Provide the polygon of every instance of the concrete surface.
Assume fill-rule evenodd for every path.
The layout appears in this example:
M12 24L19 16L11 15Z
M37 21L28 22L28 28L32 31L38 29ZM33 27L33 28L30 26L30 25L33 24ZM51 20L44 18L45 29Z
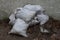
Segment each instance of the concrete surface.
M1 16L0 17L5 18L3 17L4 16L6 16L4 14L8 15L7 16L11 14L9 13L12 13L15 8L24 6L26 4L30 4L28 3L33 4L38 4L42 6L42 7L46 9L46 14L48 14L50 16L54 17L55 19L59 19L60 21L60 0L0 0L0 10L2 10L0 13L0 15L3 15L3 16ZM3 11L4 11L4 12L3 13Z

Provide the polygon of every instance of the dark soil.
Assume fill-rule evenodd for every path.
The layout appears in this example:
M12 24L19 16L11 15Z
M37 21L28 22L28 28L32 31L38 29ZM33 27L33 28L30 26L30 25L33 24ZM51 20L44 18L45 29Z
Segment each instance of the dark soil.
M8 24L9 20L7 19L8 20L4 20L0 21L0 40L60 40L60 21L51 19L52 20L50 20L45 24L44 25L47 30L49 29L50 31L50 33L41 33L39 28L39 24L31 26L27 29L27 33L29 33L29 37L27 38L19 35L13 34L9 35L8 33L11 29L11 26Z

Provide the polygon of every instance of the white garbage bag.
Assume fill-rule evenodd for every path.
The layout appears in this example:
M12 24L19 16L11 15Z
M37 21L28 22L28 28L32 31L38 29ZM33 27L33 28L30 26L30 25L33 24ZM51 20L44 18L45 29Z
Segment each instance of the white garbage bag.
M49 16L42 13L45 10L40 5L31 5L31 4L26 5L24 7L21 8L18 8L15 10L14 14L11 14L11 16L9 18L10 19L10 22L9 23L11 23L13 25L13 27L9 33L16 33L16 34L22 35L26 37L28 37L28 35L26 34L26 32L29 25L33 25L36 24L40 22L40 25L42 25L45 24L49 20ZM39 11L39 13L36 13L37 11ZM32 20L32 18L35 18L35 19ZM29 23L27 24L27 22ZM37 17L36 14L37 14ZM36 19L36 18L38 18ZM38 20L37 20L38 19Z
M24 20L26 22L30 21L35 15L37 13L35 11L31 11L26 9L21 9L21 10L17 12L16 17L16 18L20 18Z
M37 16L38 20L40 21L40 25L42 25L46 23L49 19L49 16L42 13L38 15Z
M16 17L15 19L15 14L11 14L9 17L10 21L9 20L9 24L13 25L15 23Z
M31 20L31 17L32 19L35 15L37 11L44 11L44 9L39 5L35 5L27 4L29 5L25 5L25 6L21 8L19 8L15 9L20 11L17 12L16 17L16 18L20 18L24 20L24 21L28 21L27 22ZM19 10L19 9L20 9L21 10Z
M38 5L34 5L28 4L29 5L25 5L24 8L25 9L27 9L31 11L40 11L38 10L43 11L45 10L41 7L43 6Z
M24 37L28 37L28 35L26 33L27 29L29 25L30 24L24 23L26 22L19 18L17 19L16 20L16 21L14 25L13 26L13 27L9 33L9 34L12 33L18 34L24 36Z
M15 8L14 13L13 13L9 16L10 22L9 20L9 24L13 25L15 23L16 17L17 12L21 10L22 8L21 7L16 9Z

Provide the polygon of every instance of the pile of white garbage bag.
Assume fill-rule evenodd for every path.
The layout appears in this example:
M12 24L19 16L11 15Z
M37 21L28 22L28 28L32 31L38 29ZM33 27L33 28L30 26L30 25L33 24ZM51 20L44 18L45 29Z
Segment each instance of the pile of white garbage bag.
M13 13L9 16L10 22L9 20L9 24L13 25L13 26L10 32L9 33L9 34L12 33L18 34L24 36L24 37L28 37L27 32L26 34L27 28L30 26L28 25L33 25L39 23L41 24L39 25L42 25L46 23L49 19L49 16L45 14L44 13L44 9L39 5L35 5L27 4L29 5L25 5L25 6L21 8L17 8L14 12L15 13ZM43 29L42 27L42 30L40 26L41 31L44 32L42 31ZM48 32L47 29L46 31ZM37 19L38 19L38 20L37 21Z

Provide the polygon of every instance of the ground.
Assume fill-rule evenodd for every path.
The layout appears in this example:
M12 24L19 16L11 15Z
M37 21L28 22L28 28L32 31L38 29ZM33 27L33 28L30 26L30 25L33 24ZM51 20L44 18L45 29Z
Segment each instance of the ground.
M29 28L27 31L29 33L29 37L28 38L18 35L14 34L10 34L9 36L8 32L11 30L11 26L8 24L8 20L3 20L5 21L0 21L0 40L60 40L59 37L60 39L60 30L55 33L41 33L38 25L37 25L30 27Z

